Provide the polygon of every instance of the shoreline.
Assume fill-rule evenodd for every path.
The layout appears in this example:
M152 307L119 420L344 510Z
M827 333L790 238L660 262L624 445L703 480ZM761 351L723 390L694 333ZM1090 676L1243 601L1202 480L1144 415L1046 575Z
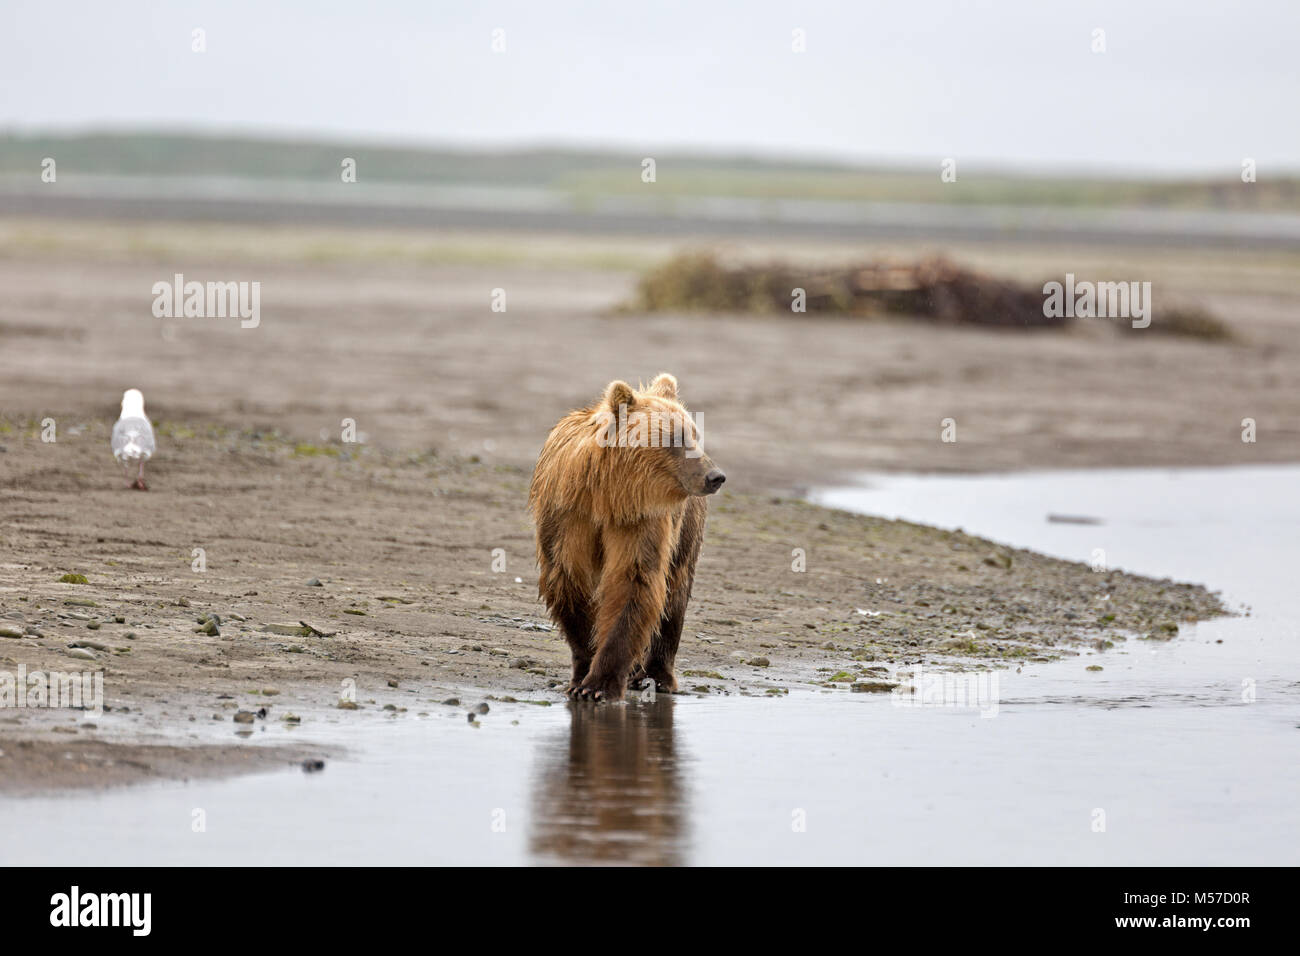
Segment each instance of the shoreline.
M981 668L1068 657L1079 648L1224 612L1206 588L1090 569L952 532L818 508L799 499L868 472L953 474L1164 466L1216 467L1300 461L1300 393L1282 386L1300 373L1295 323L1300 295L1293 255L1041 246L742 241L726 246L728 257L823 262L941 253L994 274L1023 279L1068 272L1140 276L1221 314L1241 337L1232 344L1150 338L1092 325L1046 334L956 328L908 319L611 313L632 296L638 271L684 247L677 240L437 231L415 232L0 220L0 493L9 519L0 528L0 628L43 630L42 638L0 638L0 667L103 667L106 698L124 731L83 728L80 716L0 715L0 788L12 793L13 740L30 737L56 755L74 741L109 741L130 748L172 743L200 723L234 731L227 707L356 718L336 708L343 680L355 680L358 699L418 713L469 687L484 695L560 702L550 685L568 678L568 653L537 598L526 482L546 432L567 410L587 404L609 381L675 373L691 411L704 413L706 448L729 478L711 513L679 661L679 683L696 693L778 693L890 681L910 661ZM198 279L261 282L261 324L154 318L151 286L179 271ZM108 434L124 387L140 387L160 437L147 494L126 491L108 453ZM142 748L135 779L200 773ZM1129 609L1108 623L1096 612L1103 588ZM340 443L340 420L355 420L360 444ZM1241 442L1244 417L1258 420L1258 442ZM491 311L494 288L508 290L509 312ZM958 442L941 442L941 421L956 418ZM199 633L203 614L219 615L218 634ZM57 422L57 442L39 440L46 417ZM793 550L803 549L807 571L792 571ZM493 550L505 552L506 571L493 573ZM87 585L59 583L67 573L86 575ZM214 750L212 767L234 767ZM191 570L201 548L207 571Z
M469 687L490 700L562 705L569 653L538 600L526 501L527 468L372 448L311 450L290 438L214 430L179 440L145 495L115 486L112 469L99 467L108 426L91 422L76 437L48 446L25 434L0 457L0 483L13 509L5 543L14 555L47 550L40 561L0 566L0 626L30 635L0 639L0 670L101 668L114 731L103 736L78 714L9 712L0 717L0 761L20 759L0 780L5 793L242 772L309 757L313 747L250 759L238 748L199 741L181 756L168 739L194 721L237 730L232 711L268 712L248 719L252 728L290 712L314 723L350 688L360 709L398 717L430 710ZM957 532L860 515L770 494L725 493L713 502L677 671L686 693L779 696L801 690L890 691L905 667L971 670L1061 660L1106 641L1174 638L1180 625L1228 612L1205 587L1086 567ZM14 494L36 473L80 476L52 495ZM211 476L235 459L245 477L234 491L213 486ZM53 760L75 744L116 764L111 774L91 760ZM492 571L496 547L507 555L504 574ZM195 547L203 547L206 571L194 571ZM67 573L86 575L87 584L61 583Z

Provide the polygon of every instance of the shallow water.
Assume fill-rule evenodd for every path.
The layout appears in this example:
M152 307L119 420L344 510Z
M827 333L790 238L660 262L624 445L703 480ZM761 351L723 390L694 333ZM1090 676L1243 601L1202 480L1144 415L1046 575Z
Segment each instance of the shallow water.
M137 787L100 794L0 801L0 863L459 863L580 862L675 863L871 863L1294 864L1300 861L1300 674L1300 595L1291 582L1300 467L1250 469L1074 472L971 477L887 477L817 496L823 503L951 527L1086 562L1101 548L1110 567L1209 583L1252 614L1187 627L1168 644L1134 640L1102 654L998 674L996 717L963 707L900 707L888 696L793 690L788 697L681 697L616 706L498 704L473 728L462 711L432 706L428 718L328 713L292 732L276 727L257 734L250 745L297 737L341 743L352 751L319 773L275 772L223 781ZM1099 524L1049 523L1048 514L1097 519ZM192 828L195 809L205 811L205 831Z

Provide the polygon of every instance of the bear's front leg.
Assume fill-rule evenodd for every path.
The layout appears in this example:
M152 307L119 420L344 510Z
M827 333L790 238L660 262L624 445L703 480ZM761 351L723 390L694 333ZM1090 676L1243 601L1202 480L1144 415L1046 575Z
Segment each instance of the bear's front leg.
M557 608L554 614L570 647L572 658L571 680L565 690L565 694L574 695L589 672L593 654L592 645L592 627L591 616L583 600L574 600L571 604Z
M629 675L643 659L664 608L670 545L670 523L665 520L646 522L632 529L607 532L605 536L605 563L594 601L596 608L596 648L588 674L579 687L576 696L595 700L619 700L623 698Z

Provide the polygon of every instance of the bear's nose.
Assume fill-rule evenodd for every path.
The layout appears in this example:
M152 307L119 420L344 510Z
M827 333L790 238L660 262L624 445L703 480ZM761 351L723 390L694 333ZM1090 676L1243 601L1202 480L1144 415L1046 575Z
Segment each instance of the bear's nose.
M708 493L716 492L721 485L725 482L726 478L725 474L719 469L714 468L705 475L705 484Z

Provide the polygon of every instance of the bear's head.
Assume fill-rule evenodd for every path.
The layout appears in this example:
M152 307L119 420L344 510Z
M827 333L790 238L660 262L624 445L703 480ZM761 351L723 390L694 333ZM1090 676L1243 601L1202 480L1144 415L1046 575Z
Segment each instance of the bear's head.
M714 494L725 481L725 475L703 451L698 425L678 398L678 381L669 373L660 373L648 387L635 390L624 381L616 380L608 385L593 419L599 423L598 444L622 466L622 479L637 482L648 498L672 502L691 496L702 496Z

